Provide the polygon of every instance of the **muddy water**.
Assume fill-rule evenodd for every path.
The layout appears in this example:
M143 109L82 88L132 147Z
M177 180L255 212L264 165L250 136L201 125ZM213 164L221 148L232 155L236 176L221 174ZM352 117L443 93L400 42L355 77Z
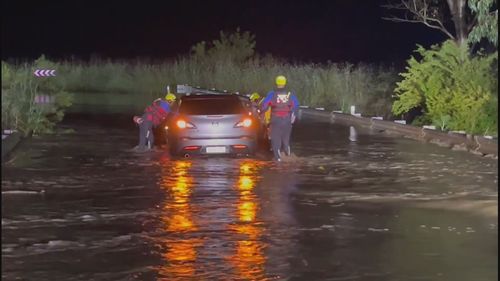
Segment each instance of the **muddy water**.
M126 117L115 116L111 118L69 119L64 125L75 129L76 133L35 139L25 142L12 161L2 166L2 280L328 280L496 280L498 276L497 161L412 141L360 134L356 143L349 141L347 127L303 122L295 128L293 149L297 157L277 166L262 155L255 159L214 158L171 160L167 153L134 154L128 151L136 142L137 132Z

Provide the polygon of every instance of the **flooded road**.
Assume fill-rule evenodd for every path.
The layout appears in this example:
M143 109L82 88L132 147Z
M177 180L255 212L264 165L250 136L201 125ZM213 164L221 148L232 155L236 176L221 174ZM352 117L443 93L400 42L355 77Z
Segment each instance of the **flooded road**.
M2 166L2 280L475 280L498 280L497 161L410 140L359 134L357 142L349 142L349 127L303 122L294 127L292 151L298 156L294 161L276 164L264 157L256 159L214 158L171 160L166 152L136 154L128 150L136 144L138 134L129 117L91 118L85 119L69 118L63 125L74 129L76 133L34 138L25 142L10 162Z

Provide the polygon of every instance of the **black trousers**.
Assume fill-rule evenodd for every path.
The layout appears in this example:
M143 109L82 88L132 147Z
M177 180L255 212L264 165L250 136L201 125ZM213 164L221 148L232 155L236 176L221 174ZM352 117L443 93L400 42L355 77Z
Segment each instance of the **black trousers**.
M270 124L271 145L273 150L273 152L275 159L280 159L280 152L285 152L288 156L290 153L290 138L292 129L291 116L282 117L272 116Z
M152 121L147 120L147 114L145 114L141 117L143 121L139 126L139 147L144 149L147 145L148 140L152 146L151 147L155 144L154 143L153 124Z

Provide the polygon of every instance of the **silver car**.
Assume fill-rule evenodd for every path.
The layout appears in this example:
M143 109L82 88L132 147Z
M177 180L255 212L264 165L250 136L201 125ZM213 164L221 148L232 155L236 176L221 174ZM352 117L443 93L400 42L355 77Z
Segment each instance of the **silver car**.
M175 156L180 155L187 157L194 154L200 154L204 155L217 154L252 155L256 153L260 125L257 116L253 116L252 112L245 101L246 97L233 94L192 94L181 97L175 116L168 124L168 140L171 154Z

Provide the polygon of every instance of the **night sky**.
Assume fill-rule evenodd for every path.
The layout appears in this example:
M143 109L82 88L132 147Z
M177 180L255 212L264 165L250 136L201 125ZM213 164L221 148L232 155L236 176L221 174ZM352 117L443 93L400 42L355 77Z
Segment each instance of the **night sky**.
M385 21L380 17L388 12L379 6L386 0L274 1L164 1L82 1L78 0L58 1L38 1L4 0L2 4L2 59L13 58L35 58L44 53L50 58L67 58L71 56L81 59L88 59L90 55L114 58L125 58L148 57L155 59L164 59L188 53L191 46L200 41L216 39L220 30L233 31L239 26L243 31L249 31L256 35L256 52L306 62L378 62L397 63L407 59L417 43L426 46L442 41L445 37L440 33L421 24L397 23Z

